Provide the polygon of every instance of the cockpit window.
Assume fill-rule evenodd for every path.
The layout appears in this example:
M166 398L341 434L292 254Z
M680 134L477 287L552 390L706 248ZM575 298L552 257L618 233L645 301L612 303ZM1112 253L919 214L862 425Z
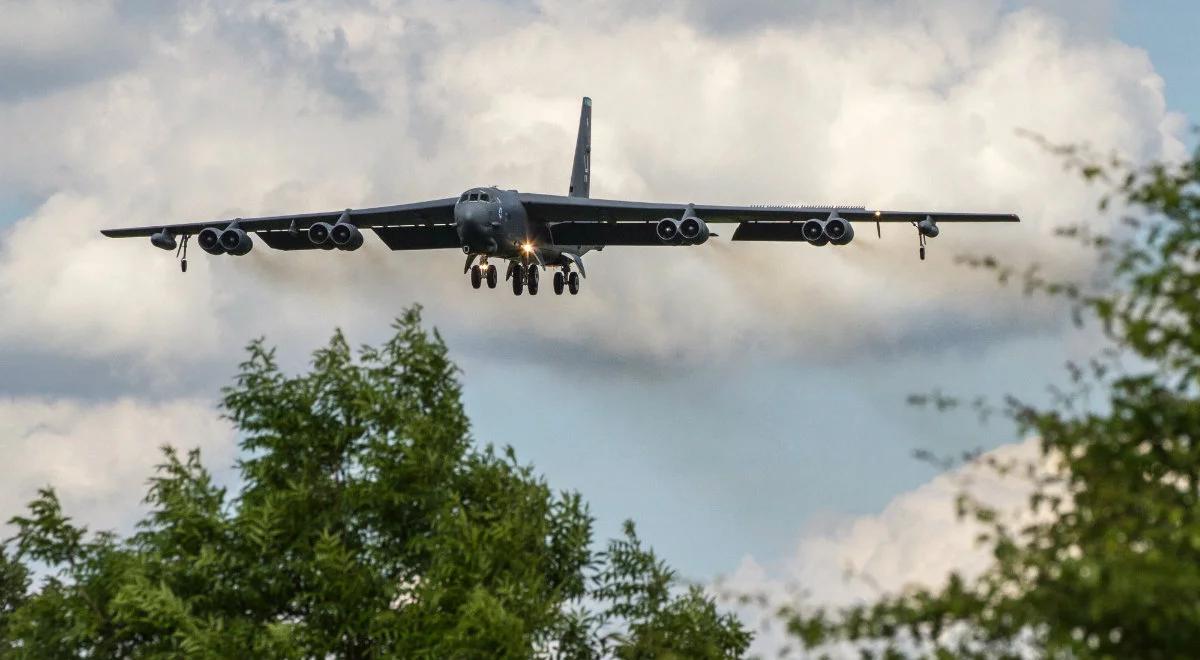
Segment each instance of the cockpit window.
M469 199L471 201L477 201L479 196L478 193L471 193Z
M486 202L490 201L490 197L489 194L485 193L481 193L480 196L480 201L482 201Z
M460 201L468 201L469 196L468 193L463 193L460 199Z

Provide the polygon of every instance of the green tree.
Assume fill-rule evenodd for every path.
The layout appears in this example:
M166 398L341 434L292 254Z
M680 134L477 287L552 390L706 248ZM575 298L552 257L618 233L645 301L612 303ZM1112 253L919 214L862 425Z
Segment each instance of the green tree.
M671 657L732 657L745 652L751 636L697 589L683 589L669 569L639 542L632 527L600 553L592 548L592 521L578 493L555 493L511 452L473 445L455 368L439 335L424 330L417 307L395 322L395 335L381 346L352 351L341 332L315 354L310 372L286 376L263 341L254 341L233 385L224 391L223 411L241 432L240 489L234 496L215 484L196 450L182 455L169 447L145 497L150 510L130 538L90 533L66 517L52 489L43 490L24 515L11 519L17 531L0 558L0 650L14 657L261 657L278 658ZM31 588L30 567L40 566L48 576Z
M1022 436L1039 438L1043 457L1061 469L990 463L991 468L1031 480L1030 524L1013 525L969 492L959 497L960 514L979 520L989 530L982 539L994 558L989 570L975 580L953 575L941 589L916 589L839 611L791 605L781 612L791 632L813 651L839 641L860 647L865 656L1126 658L1131 657L1194 657L1200 647L1200 168L1200 153L1185 163L1136 168L1115 159L1101 160L1079 148L1051 147L1087 178L1110 187L1100 208L1120 204L1129 215L1114 233L1101 233L1084 224L1063 228L1059 234L1097 251L1104 276L1091 283L1053 281L1033 269L1018 271L991 258L965 258L970 265L994 270L1002 281L1023 281L1027 289L1068 299L1078 322L1097 321L1112 345L1087 365L1068 365L1073 384L1048 408L1010 400L1003 410L1017 422ZM956 400L934 397L939 406L954 405Z
M13 613L24 604L27 591L29 587L29 576L25 566L18 562L10 559L2 546L0 546L0 657L14 650L11 644L10 623Z

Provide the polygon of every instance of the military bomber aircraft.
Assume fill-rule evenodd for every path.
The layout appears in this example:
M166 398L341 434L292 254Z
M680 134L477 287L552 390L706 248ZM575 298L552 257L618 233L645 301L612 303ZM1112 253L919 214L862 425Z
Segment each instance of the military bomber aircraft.
M498 271L494 261L507 262L506 275L516 296L526 288L532 296L538 293L540 273L552 268L554 293L578 294L581 275L586 277L582 255L611 246L698 246L713 236L709 223L737 223L731 240L805 242L815 246L848 244L855 237L854 222L874 222L879 233L880 223L911 223L916 229L921 260L925 258L926 240L938 236L942 222L1019 222L1017 215L999 214L879 211L856 206L733 206L590 199L592 101L584 97L569 189L566 196L525 193L493 187L474 187L455 197L382 207L132 228L106 229L101 232L110 238L149 237L153 245L181 256L181 269L186 273L188 241L194 235L200 248L211 255L247 255L254 245L253 234L271 248L281 250L356 250L364 244L363 229L371 229L391 250L461 249L466 256L465 270L474 289L497 287Z

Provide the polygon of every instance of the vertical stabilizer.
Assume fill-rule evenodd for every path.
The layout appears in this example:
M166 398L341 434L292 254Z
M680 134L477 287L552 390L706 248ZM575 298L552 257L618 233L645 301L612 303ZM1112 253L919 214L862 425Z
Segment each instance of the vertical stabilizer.
M590 168L592 100L586 96L583 99L569 192L570 197L590 197Z

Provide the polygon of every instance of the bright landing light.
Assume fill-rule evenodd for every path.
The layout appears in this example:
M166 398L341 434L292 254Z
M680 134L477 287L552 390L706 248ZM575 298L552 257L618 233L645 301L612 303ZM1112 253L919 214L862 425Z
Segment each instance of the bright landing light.
M521 245L521 250L527 254L532 253L534 248L534 246L530 243L527 242Z

